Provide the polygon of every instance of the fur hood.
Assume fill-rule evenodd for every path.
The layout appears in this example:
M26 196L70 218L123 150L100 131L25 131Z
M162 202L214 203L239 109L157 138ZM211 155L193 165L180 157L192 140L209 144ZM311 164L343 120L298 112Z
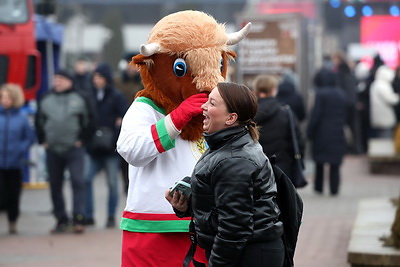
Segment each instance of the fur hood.
M394 79L395 75L394 71L385 65L383 65L378 68L376 73L375 78L377 80L386 81L384 82L392 83L393 79Z

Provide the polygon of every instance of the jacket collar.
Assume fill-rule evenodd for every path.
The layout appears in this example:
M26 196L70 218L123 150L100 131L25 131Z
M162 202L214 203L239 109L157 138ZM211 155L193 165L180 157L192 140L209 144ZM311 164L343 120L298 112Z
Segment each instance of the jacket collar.
M68 89L60 92L55 91L54 89L52 90L54 94L59 95L64 95L69 94L75 91L73 87L72 87Z
M211 134L202 133L205 138L210 149L210 150L214 150L217 149L225 144L229 141L236 138L240 137L248 133L248 129L244 126L233 126L235 127L230 127Z
M18 112L20 109L21 108L16 108L14 107L6 109L4 107L0 106L0 113L4 113L4 114L8 112L13 113L13 114Z

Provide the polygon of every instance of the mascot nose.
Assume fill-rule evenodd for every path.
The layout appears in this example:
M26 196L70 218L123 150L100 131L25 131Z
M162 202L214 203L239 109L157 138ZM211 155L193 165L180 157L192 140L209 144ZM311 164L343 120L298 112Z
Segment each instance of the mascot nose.
M209 94L212 90L214 88L204 88L200 90L200 92Z

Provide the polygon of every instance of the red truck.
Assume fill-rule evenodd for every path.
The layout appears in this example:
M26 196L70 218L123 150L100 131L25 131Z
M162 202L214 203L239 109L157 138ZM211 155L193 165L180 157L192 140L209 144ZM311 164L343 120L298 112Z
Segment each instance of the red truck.
M32 0L2 0L0 3L0 85L6 83L13 83L18 84L23 88L26 100L29 101L36 98L36 93L40 87L41 67L41 56L36 47L35 33L34 12Z

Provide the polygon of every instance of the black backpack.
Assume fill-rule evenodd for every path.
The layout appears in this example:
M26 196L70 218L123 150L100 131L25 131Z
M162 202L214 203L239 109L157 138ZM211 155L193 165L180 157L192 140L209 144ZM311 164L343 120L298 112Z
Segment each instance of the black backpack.
M293 184L291 180L275 163L275 158L274 156L270 158L271 164L275 177L277 188L277 203L281 211L280 218L284 226L284 233L282 237L284 243L285 249L285 258L283 267L290 267L294 266L294 257L296 245L298 237L299 230L301 223L303 211L303 202L301 198Z

